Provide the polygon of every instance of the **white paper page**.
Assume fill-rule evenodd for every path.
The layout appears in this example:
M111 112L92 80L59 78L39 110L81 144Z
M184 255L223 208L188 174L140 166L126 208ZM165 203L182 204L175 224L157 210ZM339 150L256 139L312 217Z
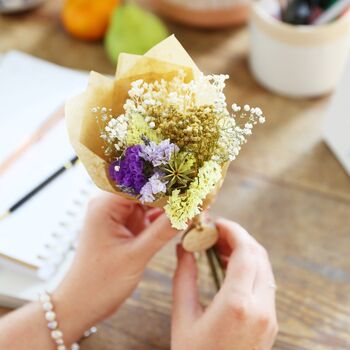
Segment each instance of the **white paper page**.
M87 201L88 199L80 196L80 191L86 187L90 181L83 167L79 164L65 172L12 214L0 222L0 254L2 254L29 264L39 267L52 259L60 259L60 254L65 252L77 233L74 224L72 227L71 222L75 220L74 215L68 215L68 211L72 212L71 208L74 198L83 198L79 200ZM77 212L81 208L76 208Z
M51 63L33 57L20 52L13 51L8 53L1 59L0 68L0 164L10 154L30 135L53 113L70 97L80 93L85 89L87 82L87 74L55 65Z
M37 300L38 294L44 290L53 291L62 280L71 263L75 253L71 250L67 251L63 250L63 261L56 264L53 274L48 276L50 278L41 279L36 275L14 269L12 265L10 269L5 265L0 265L0 305L11 307L17 307L27 301L33 301ZM50 248L47 252L51 257L55 256L55 250L60 252L60 247L64 248L65 244L70 244L71 240L75 241L79 234L86 213L86 209L89 199L96 194L100 192L92 183L88 178L88 176L82 168L82 165L77 165L76 174L71 174L70 178L77 177L81 186L74 189L76 195L73 200L69 197L69 203L63 205L64 209L63 216L59 216L61 221L67 223L68 226L58 228L57 232L61 233L61 237L60 244L53 245L55 249ZM50 211L56 210L56 218L60 215L54 205L52 205ZM14 235L16 239L19 235Z
M3 55L0 66L0 162L10 154L46 120L70 96L81 92L85 87L87 80L87 74L60 67L16 51ZM32 265L39 266L38 254L43 254L43 246L57 225L65 206L72 201L72 194L70 189L77 187L82 179L72 176L75 172L73 170L62 175L46 188L36 195L9 217L4 220L0 221L0 253L25 262ZM28 149L5 173L0 176L0 212L1 214L75 155L68 139L63 117L43 138ZM85 172L81 169L82 178L87 179Z
M32 146L15 162L11 166L4 174L0 176L0 213L4 212L11 206L44 180L52 174L64 164L74 157L75 153L69 142L67 134L66 127L64 120L62 119L39 141ZM0 222L0 230L1 228L1 220Z

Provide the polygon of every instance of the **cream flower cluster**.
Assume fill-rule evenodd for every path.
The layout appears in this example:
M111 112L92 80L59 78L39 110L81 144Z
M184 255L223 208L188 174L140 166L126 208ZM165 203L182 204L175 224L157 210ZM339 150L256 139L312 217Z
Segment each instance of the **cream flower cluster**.
M200 213L200 208L208 194L213 191L218 182L221 180L222 173L222 169L220 165L213 161L208 161L203 164L203 166L199 169L197 178L190 184L188 189L185 194L181 195L179 190L173 191L171 196L169 199L167 204L164 209L174 227L180 230L186 229L188 221Z

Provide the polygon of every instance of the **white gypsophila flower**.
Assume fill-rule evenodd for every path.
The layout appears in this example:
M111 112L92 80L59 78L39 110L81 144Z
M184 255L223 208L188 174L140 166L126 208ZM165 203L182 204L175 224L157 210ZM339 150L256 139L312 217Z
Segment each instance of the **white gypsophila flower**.
M235 102L232 106L233 113L234 112L239 112L241 109L240 105L239 107Z
M172 118L174 112L179 113L188 113L189 110L207 105L208 107L203 109L203 113L215 113L218 119L219 129L219 138L217 142L217 149L212 155L213 160L222 162L235 159L247 138L252 132L253 126L258 123L263 123L265 119L264 115L259 107L252 107L246 104L242 107L235 103L232 106L232 114L228 111L226 99L224 92L225 82L228 78L228 75L205 75L201 73L193 80L185 82L186 75L184 71L180 71L174 78L169 81L163 80L148 83L142 80L138 80L132 83L129 92L129 96L124 105L125 116L127 117L136 113L144 118L150 129L154 129L158 127L157 121L161 118L164 120ZM110 138L121 139L124 134L128 130L121 126L109 125L107 136ZM190 136L192 131L191 128L187 128L183 131ZM121 147L121 143L116 143L116 148ZM154 110L157 113L155 118Z
M142 78L131 83L131 88L128 93L131 98L140 97L143 95L144 91L144 86L143 88L144 80L143 82Z
M228 110L227 109L226 97L223 91L226 85L225 82L229 77L230 76L226 75L221 74L219 75L211 75L205 76L205 78L208 82L214 88L214 92L215 96L214 105L218 113L224 113Z
M137 107L136 108L136 103L131 99L127 99L124 104L123 107L126 115L132 113L134 113L135 112Z
M213 155L213 160L217 160L218 156L223 161L235 159L239 153L243 144L247 142L247 136L252 135L252 130L255 124L265 122L265 118L260 108L258 107L251 107L247 104L243 106L243 108L234 103L232 106L233 114L228 116L224 115L223 119L219 122L221 133L218 142L218 146L216 154ZM241 126L236 124L236 120L238 121L242 119L246 122Z
M208 103L213 103L216 110L220 113L224 113L228 114L225 95L222 93L225 86L225 80L229 77L226 75L212 75L204 76L201 72L198 78L187 83L185 81L186 73L181 69L176 76L171 81L162 80L151 83L144 82L143 80L138 80L132 83L129 92L129 99L125 102L124 107L125 114L138 113L146 117L152 118L150 110L153 107L162 106L164 117L169 116L169 108L174 108L181 113L183 113L190 108ZM208 101L208 91L213 101ZM148 120L147 123L152 120Z
M96 115L97 124L100 129L100 136L105 142L104 150L106 154L109 154L115 150L119 151L125 143L126 140L128 123L127 124L128 119L125 115L121 115L118 117L113 117L111 108L97 106L92 108L91 107L91 112Z
M171 92L169 93L167 98L167 102L170 104L176 105L180 103L180 98L177 93L176 90L175 92Z
M120 115L119 117L110 119L110 120L105 128L105 132L102 136L109 144L113 144L116 150L119 151L126 142L128 126L128 117L124 115Z

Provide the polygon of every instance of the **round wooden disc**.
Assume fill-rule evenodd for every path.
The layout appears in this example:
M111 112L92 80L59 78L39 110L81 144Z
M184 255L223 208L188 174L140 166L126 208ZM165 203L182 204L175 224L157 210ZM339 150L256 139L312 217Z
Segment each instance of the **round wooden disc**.
M185 250L189 252L197 252L206 250L213 246L217 242L218 238L218 233L215 225L205 225L200 229L194 228L188 231L184 236L182 240L182 245Z

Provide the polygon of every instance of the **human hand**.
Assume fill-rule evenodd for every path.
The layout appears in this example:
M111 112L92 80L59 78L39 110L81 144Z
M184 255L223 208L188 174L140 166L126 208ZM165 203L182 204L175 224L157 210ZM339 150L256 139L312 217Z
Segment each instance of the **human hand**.
M204 311L200 305L197 284L197 269L195 260L193 255L184 251L182 247L177 247L178 265L174 278L173 299L172 332L171 350L270 350L273 344L278 330L275 308L275 282L268 256L264 248L251 237L242 227L235 223L221 218L216 224L219 234L218 250L223 261L227 267L225 280L221 288L208 308Z
M84 227L79 242L74 262L68 274L53 296L58 320L68 343L76 340L85 330L113 313L133 291L141 278L147 263L159 249L175 236L179 232L172 228L168 219L159 209L150 209L141 205L118 196L106 194L91 201L88 209Z

